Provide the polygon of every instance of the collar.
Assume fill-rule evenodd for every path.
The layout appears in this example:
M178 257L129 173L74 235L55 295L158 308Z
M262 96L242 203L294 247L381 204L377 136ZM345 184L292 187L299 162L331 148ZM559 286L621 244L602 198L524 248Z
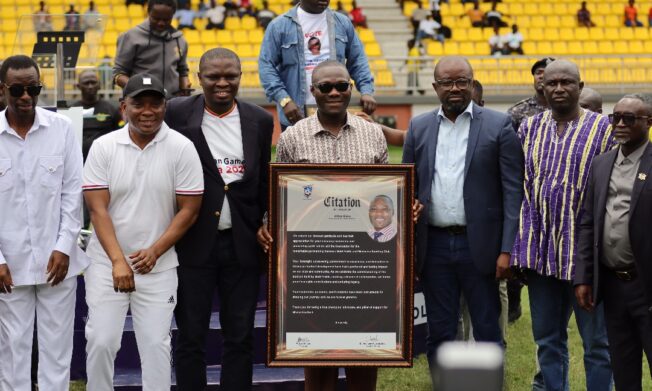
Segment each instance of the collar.
M331 133L325 129L319 120L318 116L316 111L311 117L314 122L312 132L314 136L322 132ZM340 129L340 132L351 129L356 129L352 123L351 118L352 117L347 111L347 117L345 125Z
M205 100L204 103L204 108L205 112L206 112L212 116L218 118L224 118L232 114L237 107L237 102L238 101L234 100L232 107L226 112L222 114L218 114L214 112L206 105Z
M473 105L474 107L473 101L471 101L464 111L457 117L459 118L462 114L467 113L469 113L471 119L473 119ZM436 115L443 119L445 119L444 118L450 121L445 115L443 111L441 105Z
M135 145L129 135L129 124L127 123L123 128L118 131L119 132L116 136L116 142L120 144L127 145ZM146 148L165 139L165 138L169 132L169 128L167 124L163 122L159 130L154 138L151 142L147 144Z
M30 133L38 129L40 126L47 127L51 125L51 121L44 113L45 109L37 106L35 109L35 116L34 121L28 133ZM4 132L14 134L18 134L11 127L8 122L7 116L7 109L0 111L0 135Z
M616 164L621 165L624 159L628 159L634 164L638 163L641 159L643 154L649 143L649 140L644 143L635 150L627 156L623 156L622 147L620 147L616 158Z

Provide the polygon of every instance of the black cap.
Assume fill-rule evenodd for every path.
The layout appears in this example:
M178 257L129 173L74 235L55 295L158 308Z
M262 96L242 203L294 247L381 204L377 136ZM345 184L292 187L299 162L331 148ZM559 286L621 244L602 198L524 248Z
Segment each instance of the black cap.
M546 57L534 63L531 69L532 76L533 75L534 75L537 69L542 68L546 68L548 64L549 64L554 61L555 61L555 59L550 57Z
M156 77L150 74L144 73L131 76L123 90L123 98L130 97L134 97L145 92L154 92L159 94L164 97L167 95L162 82Z

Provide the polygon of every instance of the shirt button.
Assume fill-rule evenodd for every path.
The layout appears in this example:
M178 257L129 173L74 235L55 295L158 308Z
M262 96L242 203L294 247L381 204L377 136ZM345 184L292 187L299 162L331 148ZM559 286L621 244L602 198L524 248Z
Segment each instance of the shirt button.
M5 172L4 171L0 171L0 176L4 176Z
M216 211L215 214L216 217L219 217L221 213L219 212L221 211Z
M229 186L227 185L224 186L224 191L228 191L229 190Z
M49 167L48 170L50 173L54 172L55 171L54 167Z

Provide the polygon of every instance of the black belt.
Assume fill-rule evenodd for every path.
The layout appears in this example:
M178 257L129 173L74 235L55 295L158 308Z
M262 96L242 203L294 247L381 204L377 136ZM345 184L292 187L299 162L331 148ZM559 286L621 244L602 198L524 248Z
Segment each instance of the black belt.
M608 269L608 270L613 273L616 278L623 281L631 281L637 278L638 274L636 268L631 268L629 269L622 270Z
M457 226L440 227L436 227L432 226L431 228L437 231L444 232L450 235L462 235L467 233L466 226L455 225Z

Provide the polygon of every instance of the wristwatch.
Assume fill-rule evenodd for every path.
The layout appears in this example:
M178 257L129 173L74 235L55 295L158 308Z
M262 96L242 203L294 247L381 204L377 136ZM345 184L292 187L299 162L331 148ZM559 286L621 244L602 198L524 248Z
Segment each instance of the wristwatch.
M279 105L283 108L289 103L292 101L292 98L288 96L280 100Z

